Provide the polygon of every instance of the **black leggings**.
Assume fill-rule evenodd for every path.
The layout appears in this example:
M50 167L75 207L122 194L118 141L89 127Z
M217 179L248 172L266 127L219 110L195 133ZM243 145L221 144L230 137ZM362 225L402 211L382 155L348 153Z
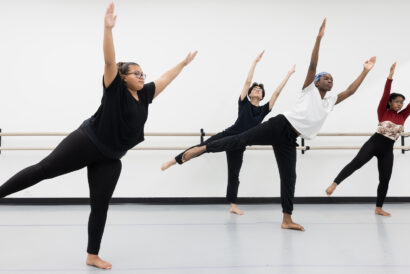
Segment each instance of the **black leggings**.
M83 132L81 129L77 129L65 138L56 148L53 152L37 164L26 168L16 174L0 187L0 198L1 198L34 185L43 180L53 178L82 168L87 166L90 195L91 211L88 224L88 243L87 252L90 254L98 254L106 220L109 203L120 175L121 169L121 161L117 159L110 159L103 155Z
M394 141L380 134L375 133L363 146L358 153L354 159L346 166L342 170L338 175L334 181L335 183L339 184L353 173L360 168L365 164L374 156L376 156L378 161L379 181L377 192L377 198L376 207L382 207L386 196L387 195L388 187L391 176L394 158L393 153L393 149Z
M226 197L229 203L237 203L237 196L239 185L239 175L243 161L243 155L245 150L245 146L241 148L233 151L226 151L227 162L228 170L228 181ZM221 139L225 137L232 136L224 131L214 135L209 138L200 144L192 147L191 148L209 144L211 142ZM177 163L182 164L182 156L188 149L176 156L175 159Z
M223 138L210 143L206 145L207 152L234 151L250 145L272 145L278 165L281 183L281 200L282 208L284 213L292 214L293 208L293 202L296 179L296 140L297 134L293 129L291 125L283 115L279 115L243 133L236 135Z

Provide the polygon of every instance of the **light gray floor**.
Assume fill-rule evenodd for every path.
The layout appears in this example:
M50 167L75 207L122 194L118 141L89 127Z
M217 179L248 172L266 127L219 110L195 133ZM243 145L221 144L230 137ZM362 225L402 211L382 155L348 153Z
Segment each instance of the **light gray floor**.
M373 212L374 206L369 204L359 205L295 205L294 220L305 226L306 232L284 230L280 228L281 213L280 205L242 205L245 216L236 216L228 213L226 205L187 205L183 206L167 205L111 205L100 256L114 264L109 273L187 274L200 273L232 273L245 274L280 273L373 273L410 273L410 204L386 204L384 208L394 215L390 218L375 216ZM0 273L82 273L109 272L86 266L84 262L86 253L88 206L0 206Z

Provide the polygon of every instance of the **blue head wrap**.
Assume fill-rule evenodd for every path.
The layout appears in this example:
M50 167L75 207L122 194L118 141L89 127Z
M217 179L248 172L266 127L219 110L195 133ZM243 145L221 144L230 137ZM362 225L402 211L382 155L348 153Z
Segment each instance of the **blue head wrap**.
M315 76L314 82L316 82L314 83L318 82L323 75L328 74L327 72L321 72L319 73Z

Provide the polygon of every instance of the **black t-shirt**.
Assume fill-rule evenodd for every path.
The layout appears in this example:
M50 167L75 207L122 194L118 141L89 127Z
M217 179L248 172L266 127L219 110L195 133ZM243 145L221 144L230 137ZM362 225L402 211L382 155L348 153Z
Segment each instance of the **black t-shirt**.
M139 102L132 96L118 73L112 83L106 88L103 81L103 95L100 106L95 114L90 118L84 121L80 128L84 131L103 154L111 158L118 159L125 155L128 150L144 140L144 125L147 119L148 113L148 107L153 99L155 91L155 86L154 82L147 83L138 93Z
M269 102L261 106L256 106L252 105L247 96L242 102L239 96L238 105L238 117L235 123L230 127L225 130L225 132L231 135L235 135L243 132L248 130L253 127L261 123L265 117L270 111L269 106Z

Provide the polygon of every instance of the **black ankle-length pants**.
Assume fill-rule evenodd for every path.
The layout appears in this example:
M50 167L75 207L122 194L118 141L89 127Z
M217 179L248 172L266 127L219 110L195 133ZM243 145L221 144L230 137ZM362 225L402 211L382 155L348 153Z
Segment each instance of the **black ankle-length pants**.
M117 159L110 159L103 155L83 132L81 129L77 129L65 138L56 148L51 154L38 163L22 170L16 174L0 187L0 198L4 197L27 188L36 184L43 180L53 178L82 168L87 166L90 195L91 212L89 217L88 228L88 243L87 252L90 254L98 254L105 226L109 204L121 171L121 161Z
M281 200L282 208L284 213L292 214L296 179L296 140L297 134L293 129L291 125L283 115L279 115L247 131L237 135L227 137L211 142L206 145L206 151L209 152L234 151L247 146L256 145L272 145L279 170L281 185Z
M227 164L228 170L228 180L226 196L228 203L237 203L237 195L240 182L239 181L239 176L241 168L243 161L243 155L246 147L244 147L231 151L226 151ZM221 132L212 136L200 144L192 147L186 150L175 157L175 159L178 164L182 164L182 155L188 150L192 148L208 144L211 142L227 137L232 135L225 132Z
M387 193L392 171L394 157L393 153L393 149L394 141L380 134L375 133L362 147L356 156L349 164L344 167L335 179L334 182L338 184L338 185L344 180L368 162L371 158L376 157L378 161L379 181L377 192L377 196L376 207L382 207Z

